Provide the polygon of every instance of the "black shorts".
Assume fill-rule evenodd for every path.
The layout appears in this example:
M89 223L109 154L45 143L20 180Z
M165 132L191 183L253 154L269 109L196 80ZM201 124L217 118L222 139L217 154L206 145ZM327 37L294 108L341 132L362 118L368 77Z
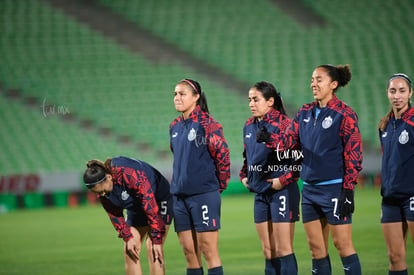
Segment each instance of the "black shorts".
M220 228L221 197L219 191L217 191L194 195L184 197L173 195L174 221L175 231L180 232L193 229L197 232L215 231Z
M406 199L392 200L384 198L382 201L381 210L381 223L389 223L407 221L414 221L414 196Z

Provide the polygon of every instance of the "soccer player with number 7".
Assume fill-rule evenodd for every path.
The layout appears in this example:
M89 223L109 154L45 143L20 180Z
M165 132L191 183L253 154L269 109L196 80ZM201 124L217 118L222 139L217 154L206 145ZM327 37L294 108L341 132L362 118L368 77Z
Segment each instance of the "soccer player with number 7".
M98 160L88 161L87 168L84 173L83 179L86 186L91 192L96 193L103 207L107 213L115 229L124 241L125 274L142 274L140 256L142 244L146 239L146 248L150 271L149 274L156 275L165 273L163 246L168 230L173 218L172 209L172 201L169 183L161 173L153 167L145 162L130 158L120 156L108 159L104 163ZM128 216L124 219L124 208Z
M267 146L276 150L287 150L299 144L303 152L302 170L300 176L303 181L302 200L302 214L304 227L312 257L312 274L331 274L331 264L328 252L328 238L330 232L334 244L341 258L345 274L361 274L361 267L359 259L352 242L352 214L354 210L354 193L359 173L362 168L362 156L361 137L356 113L348 106L337 98L336 93L339 88L347 85L351 78L350 65L340 66L327 65L318 66L313 72L310 85L315 101L305 105L300 109L287 130L277 135L264 131L258 132L259 139L266 142Z

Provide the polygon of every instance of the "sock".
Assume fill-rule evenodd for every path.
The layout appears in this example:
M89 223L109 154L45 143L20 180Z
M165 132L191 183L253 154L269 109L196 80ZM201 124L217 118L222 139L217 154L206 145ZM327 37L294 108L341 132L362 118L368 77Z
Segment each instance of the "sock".
M225 274L223 272L223 267L221 266L217 267L216 267L209 269L208 270L208 275L221 275Z
M361 267L359 259L357 254L352 254L352 255L342 258L341 258L345 274L348 275L361 275Z
M274 258L270 260L271 262L271 264L274 270L275 270L275 274L277 275L281 274L280 271L281 268L280 263L280 258Z
M294 253L287 255L279 258L280 262L280 274L283 275L296 275L298 274L298 270L296 258Z
M328 274L332 274L331 271L331 265L329 255L324 258L320 259L312 259L312 274L324 274L324 275Z
M397 271L392 271L390 270L388 274L391 275L408 275L408 272L406 268L405 270Z
M274 260L277 260L275 259L270 259L272 260L266 259L265 260L265 275L278 275L277 268L276 270L274 263L273 265Z
M201 267L199 268L193 268L191 269L187 268L187 273L185 274L190 275L203 275L203 268Z

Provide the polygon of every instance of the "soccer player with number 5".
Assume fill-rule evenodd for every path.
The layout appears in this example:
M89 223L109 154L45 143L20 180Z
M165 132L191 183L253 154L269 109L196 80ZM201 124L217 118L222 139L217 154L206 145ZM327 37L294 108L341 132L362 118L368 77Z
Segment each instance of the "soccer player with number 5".
M220 227L221 198L220 194L227 186L230 176L230 159L228 146L224 137L222 127L209 113L205 95L198 82L190 79L184 79L175 86L174 95L174 103L176 110L182 114L170 124L170 146L174 157L173 168L173 178L171 184L171 192L173 196L173 210L175 218L174 225L187 262L186 275L203 275L203 267L201 257L202 252L206 262L209 275L220 275L224 273L218 249L218 231Z
M254 206L254 220L265 259L265 275L279 275L298 274L296 258L293 249L293 242L295 227L295 222L299 220L299 206L300 196L297 182L300 170L299 158L296 163L294 159L295 154L279 156L277 152L269 148L262 142L258 142L256 138L258 130L263 129L278 134L290 124L280 95L272 83L262 81L255 84L249 91L249 106L253 116L247 121L243 129L244 149L243 155L244 159L244 164L240 172L240 180L246 188L255 193Z
M382 160L382 168L381 172L382 176L381 192L382 198L382 211L381 220L384 239L388 250L389 264L389 274L408 274L406 262L406 243L409 229L412 241L414 244L414 185L413 181L414 177L414 109L411 105L410 101L413 94L412 83L407 75L399 73L391 76L388 81L387 94L390 103L392 107L390 111L379 123L379 136L383 155Z
M304 183L302 193L302 214L304 227L312 257L312 274L331 274L331 264L328 252L328 239L330 231L335 246L341 258L345 274L361 274L361 267L359 258L354 248L352 238L352 214L354 210L354 189L361 169L362 157L361 137L356 113L348 106L337 98L336 93L339 88L347 85L351 78L350 65L340 66L327 65L318 66L313 72L310 85L315 101L303 106L292 121L290 127L280 135L264 131L258 133L259 139L265 141L270 148L282 150L286 150L299 143L303 152L302 170L300 176Z
M103 207L107 213L114 227L124 241L125 273L129 275L136 274L142 274L140 258L140 250L146 238L146 248L150 271L151 275L165 274L163 246L169 226L173 220L172 207L172 201L169 183L154 167L142 161L121 156L113 158L108 158L104 163L98 160L89 161L83 177L85 185L91 192L96 193ZM125 220L123 212L125 208L128 212Z

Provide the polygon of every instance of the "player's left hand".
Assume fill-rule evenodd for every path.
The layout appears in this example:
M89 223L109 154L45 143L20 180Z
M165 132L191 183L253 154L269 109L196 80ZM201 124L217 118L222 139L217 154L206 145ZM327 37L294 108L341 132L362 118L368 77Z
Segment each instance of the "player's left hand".
M354 191L351 189L343 188L342 191L340 201L340 218L342 219L348 216L354 212Z
M152 248L153 252L153 256L154 262L158 262L161 265L163 265L164 260L163 257L163 252L162 245L160 244L153 244Z

